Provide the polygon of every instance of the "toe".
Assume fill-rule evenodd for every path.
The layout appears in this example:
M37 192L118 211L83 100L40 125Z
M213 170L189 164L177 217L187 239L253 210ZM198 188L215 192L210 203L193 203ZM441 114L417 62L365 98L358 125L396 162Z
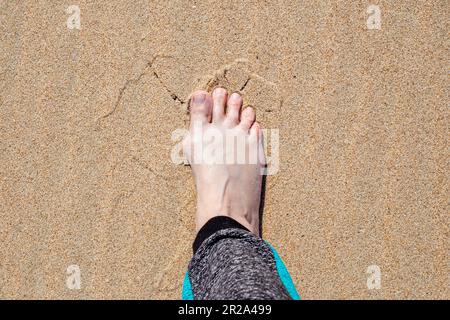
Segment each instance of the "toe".
M257 122L256 121L251 125L250 132L250 138L253 140L260 142L259 140L262 140L262 136L261 125Z
M245 131L248 132L249 128L250 129L254 122L256 117L254 109L250 107L247 107L242 111L241 118L239 126L240 127Z
M225 116L225 107L227 99L227 90L223 88L219 87L214 90L212 95L213 99L213 110L212 121L215 122L222 122Z
M190 121L192 126L195 123L205 123L210 122L211 118L212 106L212 99L211 95L207 92L202 90L200 90L193 93L190 100L190 104L189 108L190 112Z
M228 100L227 104L226 117L226 121L228 125L237 125L239 121L239 117L240 111L242 104L242 97L237 93L233 93Z
M255 121L251 127L250 129L250 133L249 140L254 142L254 143L257 147L258 163L265 165L266 163L264 148L264 141L263 132L261 126L258 122Z

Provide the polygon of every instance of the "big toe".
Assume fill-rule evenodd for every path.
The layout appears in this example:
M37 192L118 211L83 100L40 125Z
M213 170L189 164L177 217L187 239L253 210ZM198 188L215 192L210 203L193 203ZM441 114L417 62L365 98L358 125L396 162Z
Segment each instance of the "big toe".
M208 92L201 90L194 92L191 96L189 108L190 112L190 121L192 126L195 123L202 123L202 124L210 122L211 120L212 107L213 103L211 95Z

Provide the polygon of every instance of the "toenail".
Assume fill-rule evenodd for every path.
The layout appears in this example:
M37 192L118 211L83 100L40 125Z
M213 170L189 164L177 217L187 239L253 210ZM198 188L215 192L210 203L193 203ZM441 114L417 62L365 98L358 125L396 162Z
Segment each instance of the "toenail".
M227 90L221 87L218 87L214 89L214 94L217 95L217 94L220 95L225 95L226 91Z
M206 99L206 95L205 93L201 93L201 94L194 95L192 101L193 99L193 103L200 104L204 103Z
M240 98L240 95L238 93L234 92L231 96L230 98L234 100L236 100Z
M245 108L244 111L247 115L251 115L254 109L250 106L249 106Z

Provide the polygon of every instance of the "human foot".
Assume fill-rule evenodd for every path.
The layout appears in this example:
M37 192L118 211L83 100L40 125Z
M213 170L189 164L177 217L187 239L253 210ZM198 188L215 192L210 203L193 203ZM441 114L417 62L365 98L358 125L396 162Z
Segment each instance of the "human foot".
M233 93L229 98L226 89L218 88L211 94L205 91L197 91L192 94L190 104L190 130L183 142L184 152L192 168L197 192L197 201L196 224L197 231L211 218L217 216L229 216L243 225L256 235L260 235L259 220L259 213L263 167L265 162L264 154L262 146L262 134L260 125L255 120L255 111L249 107L241 112L242 98L239 94Z

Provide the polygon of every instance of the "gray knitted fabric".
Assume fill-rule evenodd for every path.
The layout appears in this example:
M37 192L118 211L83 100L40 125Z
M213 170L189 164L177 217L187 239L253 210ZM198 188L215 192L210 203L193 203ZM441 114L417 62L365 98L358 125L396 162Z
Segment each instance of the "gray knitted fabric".
M270 300L291 299L278 274L274 257L269 245L260 238L247 231L240 229L230 228L220 230L211 235L202 243L189 264L188 273L192 288L194 299L199 300L242 300L246 299L255 300Z

